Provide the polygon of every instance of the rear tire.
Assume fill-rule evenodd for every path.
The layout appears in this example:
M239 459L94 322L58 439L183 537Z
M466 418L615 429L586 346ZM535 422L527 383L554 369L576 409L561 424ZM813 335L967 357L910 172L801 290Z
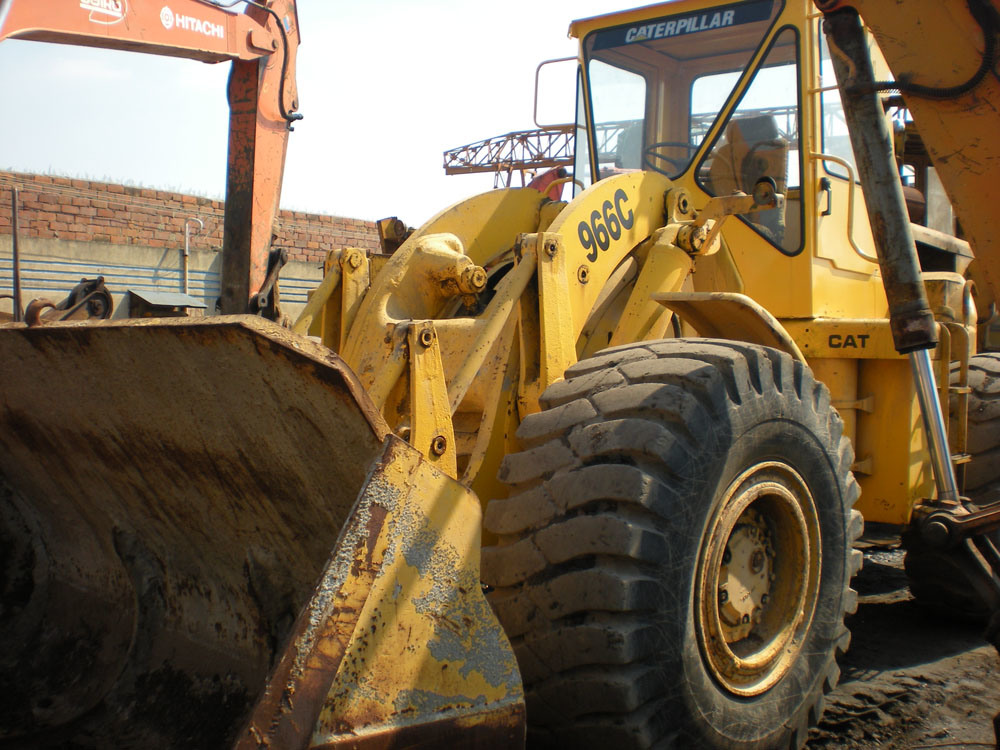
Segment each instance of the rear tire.
M1000 482L1000 353L984 353L972 357L969 366L969 385L971 389L969 396L968 450L972 457L971 463L966 464L965 492L974 502L988 491L997 489ZM950 427L952 431L959 429L953 407ZM952 372L952 382L957 381L958 373L957 369Z
M977 552L966 543L947 550L927 548L915 531L910 529L904 536L904 545L908 548L904 562L912 593L919 603L951 616L985 622L1000 605L1000 595L990 577L984 573L981 562L975 559ZM964 495L975 504L986 504L1000 500L1000 353L984 353L972 357L969 364L968 440L967 445L972 460L965 465ZM955 412L958 403L952 403L949 429L953 435L960 427ZM989 537L993 545L1000 545L1000 533L994 532ZM959 372L956 366L952 371L952 383L957 383Z
M513 487L509 498L490 502L484 523L500 540L483 551L483 579L495 588L490 598L516 650L525 685L531 745L564 747L793 748L802 746L839 674L835 656L850 643L843 616L857 605L849 583L862 558L851 546L861 532L861 515L852 509L859 492L850 471L852 452L825 387L786 354L759 346L699 339L651 342L610 349L574 366L542 396L545 410L524 420L518 433L525 450L506 458L500 477Z

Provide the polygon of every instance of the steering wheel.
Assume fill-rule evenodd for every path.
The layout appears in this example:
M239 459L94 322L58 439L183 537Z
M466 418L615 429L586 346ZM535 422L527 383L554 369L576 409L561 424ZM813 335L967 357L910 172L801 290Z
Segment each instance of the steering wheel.
M643 162L649 168L666 176L672 177L684 169L696 150L696 147L686 142L663 141L650 144L643 150ZM685 149L687 153L683 160L670 157L658 150L668 148L678 148ZM669 172L657 164L656 161L665 162L673 167L673 171Z

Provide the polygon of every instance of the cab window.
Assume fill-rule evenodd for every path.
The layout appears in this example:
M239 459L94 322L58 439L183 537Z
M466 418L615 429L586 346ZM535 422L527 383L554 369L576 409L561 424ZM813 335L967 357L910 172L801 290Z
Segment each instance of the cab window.
M777 35L736 106L729 114L719 131L715 141L699 165L698 182L711 195L720 196L739 191L749 194L760 179L770 179L786 200L784 206L741 215L742 219L779 249L793 254L801 248L801 202L798 197L802 180L802 161L799 126L799 77L797 33L789 27ZM740 72L707 75L695 81L692 91L692 110L711 112L717 105L715 92Z
M745 0L694 12L688 11L603 29L588 34L584 41L584 57L589 96L578 114L578 125L590 124L589 133L593 178L599 179L615 174L642 169L657 171L674 178L688 170L739 78L731 73L745 69L762 43L782 8L780 0ZM694 102L692 92L695 81L720 73L729 77L717 80L724 87ZM583 181L589 185L591 175L584 175Z

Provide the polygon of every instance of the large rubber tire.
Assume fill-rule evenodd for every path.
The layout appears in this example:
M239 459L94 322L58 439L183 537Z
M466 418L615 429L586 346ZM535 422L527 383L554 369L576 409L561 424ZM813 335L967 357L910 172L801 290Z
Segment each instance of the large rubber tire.
M499 544L483 549L483 579L494 588L490 599L515 647L526 691L530 745L555 747L800 748L840 675L835 656L850 643L843 617L857 606L849 581L862 562L852 545L863 529L860 514L852 509L859 492L850 470L853 455L827 391L804 366L777 350L725 341L678 339L613 348L575 365L542 396L545 410L524 420L517 434L525 450L505 458L500 477L513 488L510 497L489 503L485 527L499 536ZM739 538L743 544L759 519L758 536L768 543L755 553L776 578L767 585L775 601L790 601L788 581L801 579L799 611L781 612L772 600L747 637L726 644L751 658L756 637L782 619L792 635L763 675L725 674L727 657L710 638L721 623L713 587L735 563L718 556ZM794 505L806 519L796 547ZM743 513L734 497L751 502Z
M976 553L966 543L945 551L925 547L915 530L910 530L903 536L907 552L904 562L912 593L919 603L951 616L985 622L1000 605L1000 597L992 580L975 557ZM965 467L964 495L976 504L996 502L1000 493L1000 353L984 353L972 357L969 364L968 439L967 447L972 459ZM952 397L949 429L953 435L959 428L957 414L958 398ZM1000 548L1000 533L994 531L990 536L991 543ZM951 380L954 385L959 380L959 367L952 368Z
M971 391L969 395L968 450L972 457L971 462L966 465L965 494L975 501L1000 483L1000 353L984 353L972 357L969 366L969 384ZM952 417L950 427L953 431L958 429L956 414L957 398L951 410ZM952 382L958 381L958 367L952 371Z

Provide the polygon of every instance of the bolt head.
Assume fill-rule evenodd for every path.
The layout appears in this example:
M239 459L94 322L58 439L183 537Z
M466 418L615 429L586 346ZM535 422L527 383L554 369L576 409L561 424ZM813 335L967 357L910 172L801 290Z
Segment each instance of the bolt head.
M446 452L447 446L447 441L445 437L441 435L439 435L432 439L431 448L432 455L441 456Z
M486 286L488 278L485 270L478 266L468 266L463 269L461 273L461 277L458 281L459 288L465 294L475 294L484 290Z

